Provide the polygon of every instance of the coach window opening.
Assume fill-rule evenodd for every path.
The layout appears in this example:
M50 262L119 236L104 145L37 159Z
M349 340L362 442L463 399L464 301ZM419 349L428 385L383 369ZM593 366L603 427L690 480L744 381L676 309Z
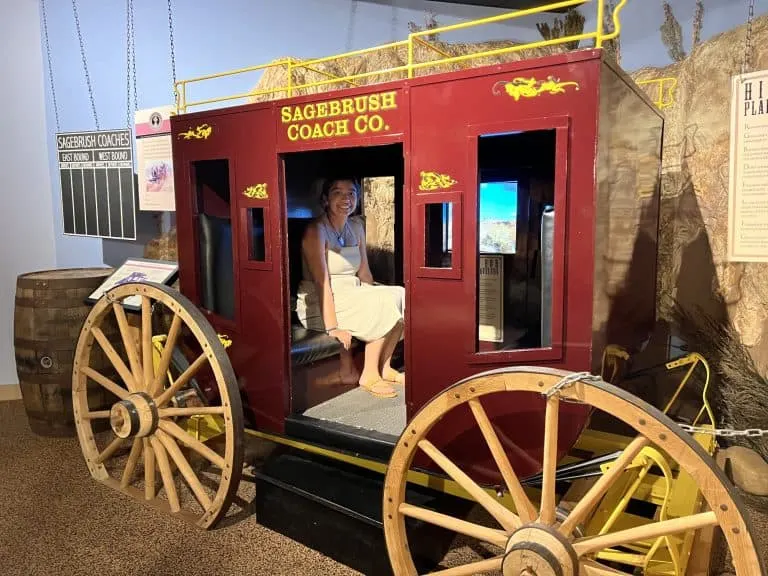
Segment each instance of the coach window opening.
M235 295L233 238L230 191L231 170L228 159L206 159L192 162L190 167L192 186L195 195L193 201L194 218L197 230L199 262L198 287L202 308L219 317L231 322L235 320Z
M553 128L480 135L477 140L477 241L474 248L477 254L476 281L476 309L475 354L549 348L552 340L552 260L554 228L556 132Z
M286 204L286 220L288 244L288 275L290 302L291 366L291 412L296 415L336 428L340 426L359 436L367 431L379 435L397 437L405 426L406 411L404 388L396 385L397 398L378 398L359 388L358 381L363 362L363 342L354 342L351 352L344 351L337 340L320 332L304 329L297 316L297 290L303 274L301 244L306 226L321 213L319 197L323 179L329 175L345 174L356 178L360 188L360 195L355 215L362 216L365 228L368 261L375 282L403 286L403 200L404 162L402 143L285 153L282 157ZM404 370L403 340L394 352L392 364L395 369Z

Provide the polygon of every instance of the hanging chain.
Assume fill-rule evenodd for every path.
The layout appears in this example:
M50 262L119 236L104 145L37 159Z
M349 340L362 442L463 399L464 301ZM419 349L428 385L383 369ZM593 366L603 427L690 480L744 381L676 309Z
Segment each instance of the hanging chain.
M690 433L700 433L712 435L720 437L759 437L768 436L768 430L754 428L750 429L738 430L726 428L720 429L687 425L680 422L675 422L679 427ZM548 398L559 394L561 390L574 384L579 381L586 382L602 383L605 381L599 376L594 375L589 372L577 372L564 377L548 390L543 395Z
M173 83L173 93L176 104L178 105L178 96L176 90L176 72L175 53L172 10L172 0L168 0L168 11L169 27L170 49L171 63Z
M76 26L80 47L81 56L88 90L94 119L97 131L100 127L95 105L93 92L87 65L84 45L80 25L77 9L76 0L72 0L72 4Z
M754 10L755 0L749 0L749 5L746 37L744 58L742 66L742 74L746 74L751 67L752 53L752 31L754 15Z
M348 32L345 52L350 52L352 49L352 45L354 33L354 25L356 17L356 13L358 5L358 0L351 0L350 15L348 28Z
M135 112L138 108L136 69L135 44L134 12L133 7L133 0L126 0L126 99L127 103L126 110L126 126L130 130L132 125L131 110ZM133 110L131 107L131 77L133 81Z
M130 6L129 18L130 30L130 40L131 62L131 70L133 89L133 93L134 113L138 108L137 85L136 72L135 34L134 19L133 0L129 0Z
M396 3L397 0L390 0L391 4L391 42L395 43L397 39L398 9Z
M52 99L55 115L57 132L60 132L60 123L59 114L55 89L50 46L48 32L45 0L41 0L43 25L46 50Z
M130 79L131 57L131 33L130 20L131 4L132 0L126 0L126 127L130 128L131 124L130 118L131 102Z

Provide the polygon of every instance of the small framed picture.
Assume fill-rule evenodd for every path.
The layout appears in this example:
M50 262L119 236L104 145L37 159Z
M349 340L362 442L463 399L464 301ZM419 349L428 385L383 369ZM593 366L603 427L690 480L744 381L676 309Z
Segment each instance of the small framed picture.
M174 262L139 258L129 258L85 300L91 304L95 304L105 292L118 285L127 283L145 281L168 285L172 284L178 276L178 263ZM137 295L124 299L122 304L127 311L141 312L141 297Z

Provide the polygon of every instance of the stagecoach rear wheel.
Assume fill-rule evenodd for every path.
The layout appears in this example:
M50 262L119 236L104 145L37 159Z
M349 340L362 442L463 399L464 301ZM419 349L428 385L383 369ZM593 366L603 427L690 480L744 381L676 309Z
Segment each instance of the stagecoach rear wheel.
M173 289L159 284L141 282L118 285L103 295L94 306L85 321L77 345L73 370L73 408L81 448L92 477L110 488L183 518L205 529L213 527L226 513L238 489L243 463L243 412L235 375L227 354L216 332L200 311L185 297ZM189 383L194 379L207 381L215 392L215 399L178 406L172 401L182 392L195 392ZM171 316L170 327L160 354L153 351L152 317L164 313ZM100 385L116 396L110 410L89 409L87 388ZM211 442L203 442L186 424L190 418L211 419L220 432ZM114 377L92 369L91 356L103 352L112 363ZM182 349L193 356L168 378L173 358ZM112 322L117 323L122 341L109 342L102 328ZM125 309L127 300L140 304L140 312ZM106 433L99 433L94 424L105 423Z
M485 543L492 557L433 572L445 576L463 576L493 571L502 575L547 576L602 576L628 574L595 559L599 551L708 527L720 527L731 553L737 576L763 576L765 572L739 498L726 478L695 440L662 412L630 394L599 379L546 368L516 367L480 374L457 383L434 398L417 413L401 435L390 460L384 486L383 513L387 549L395 576L415 576L417 571L409 550L405 521L407 516ZM694 478L708 507L700 513L585 537L578 533L577 526L591 514L603 496L624 470L646 446L655 446ZM565 517L556 512L555 478L557 451L558 410L561 401L581 403L613 415L637 433L613 464L586 492ZM532 502L514 471L483 405L483 396L513 392L530 392L544 395L546 405L544 418L542 482L540 503ZM470 409L504 480L516 510L510 510L476 483L427 438L432 427L448 413L466 404ZM476 500L494 520L496 526L481 525L410 504L404 500L408 472L418 451L422 452Z

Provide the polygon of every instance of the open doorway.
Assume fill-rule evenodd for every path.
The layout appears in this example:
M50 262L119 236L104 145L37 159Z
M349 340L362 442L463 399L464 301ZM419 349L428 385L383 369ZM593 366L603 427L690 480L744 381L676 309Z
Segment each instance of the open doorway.
M363 222L369 267L375 283L403 287L403 199L404 161L402 144L387 145L290 153L282 155L284 175L286 204L291 331L291 420L294 424L298 421L316 430L339 430L348 435L371 436L394 441L405 426L406 415L404 386L395 385L396 398L380 398L359 387L358 383L364 360L364 342L354 341L351 350L345 351L339 341L322 331L303 324L300 319L299 293L302 280L308 280L309 270L302 253L302 240L308 225L324 213L320 198L323 183L329 176L342 174L355 179L359 192L358 204L351 216L357 216ZM392 368L404 370L403 340L396 345L392 360Z

